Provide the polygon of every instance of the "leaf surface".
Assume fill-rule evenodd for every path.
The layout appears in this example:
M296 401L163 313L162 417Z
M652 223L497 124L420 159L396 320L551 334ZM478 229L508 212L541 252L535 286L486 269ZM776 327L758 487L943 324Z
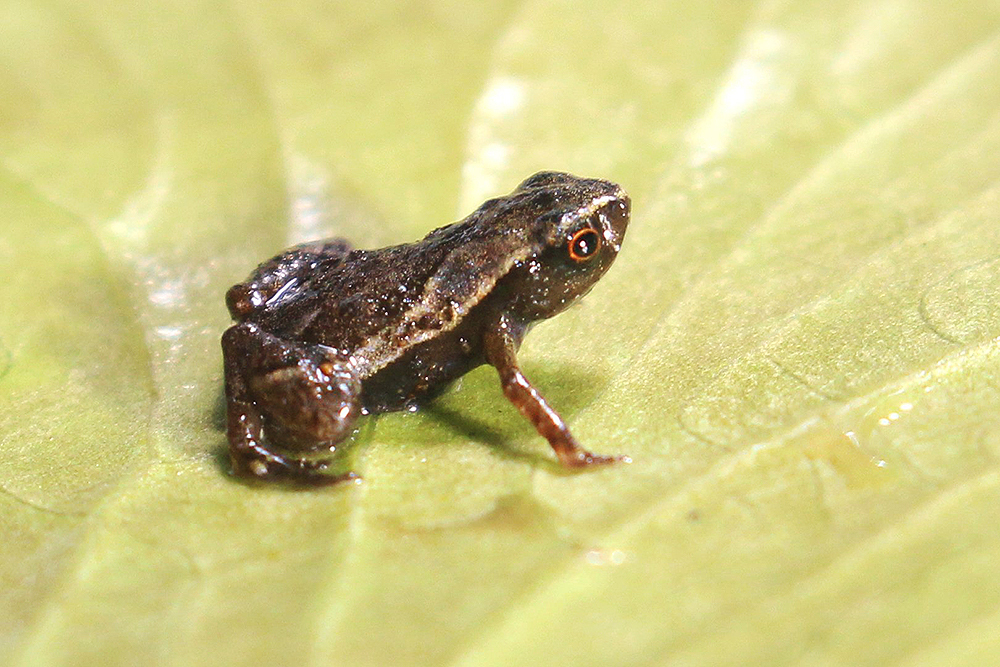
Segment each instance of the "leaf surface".
M732 3L499 2L481 5L435 0L357 7L312 1L156 4L10 0L0 20L0 255L7 270L0 291L0 523L8 540L0 552L0 655L11 665L150 664L873 664L980 664L1000 650L1000 533L999 317L993 301L1000 285L1000 7L995 2L888 0ZM290 243L336 234L367 248L418 238L541 169L560 169L617 180L632 194L634 216L618 263L581 304L534 329L520 355L526 371L589 449L632 456L633 464L565 475L544 443L501 397L494 372L479 368L423 412L367 419L344 460L364 476L364 484L306 491L242 485L226 474L219 336L228 324L222 294L259 262Z

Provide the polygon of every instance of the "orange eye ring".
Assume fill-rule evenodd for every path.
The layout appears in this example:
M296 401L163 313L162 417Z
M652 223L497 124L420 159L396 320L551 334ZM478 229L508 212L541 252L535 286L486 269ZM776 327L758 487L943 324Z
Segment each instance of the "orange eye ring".
M601 248L602 239L600 234L594 228L586 227L575 232L569 240L568 245L569 256L575 261L580 262L586 261L593 258Z

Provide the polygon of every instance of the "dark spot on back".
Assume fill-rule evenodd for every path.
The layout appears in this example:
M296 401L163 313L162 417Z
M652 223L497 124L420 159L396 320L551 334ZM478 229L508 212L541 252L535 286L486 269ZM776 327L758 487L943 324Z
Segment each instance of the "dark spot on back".
M437 318L430 314L423 314L417 321L417 327L424 330L440 329L441 323Z

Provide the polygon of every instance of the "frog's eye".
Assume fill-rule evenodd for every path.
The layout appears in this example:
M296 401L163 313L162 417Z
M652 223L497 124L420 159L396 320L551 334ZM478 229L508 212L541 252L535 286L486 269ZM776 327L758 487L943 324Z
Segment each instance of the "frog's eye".
M601 246L601 236L596 230L586 227L575 232L570 239L568 243L568 249L570 257L575 261L582 262L590 259L595 256Z

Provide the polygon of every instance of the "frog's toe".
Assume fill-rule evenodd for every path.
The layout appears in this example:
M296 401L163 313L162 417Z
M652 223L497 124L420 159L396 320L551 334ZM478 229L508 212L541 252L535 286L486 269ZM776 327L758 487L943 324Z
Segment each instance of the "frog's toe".
M235 475L248 479L285 482L295 485L314 486L327 486L347 482L361 483L362 477L352 471L335 474L328 473L329 464L327 461L297 460L289 460L276 456L272 456L265 458L252 458L232 461Z
M611 456L595 454L584 450L575 450L567 455L560 457L560 462L565 466L571 468L581 468L599 465L605 465L617 463L631 463L632 459L628 455Z
M286 478L289 482L309 486L330 486L348 482L359 484L363 483L363 478L358 474L352 471L348 471L337 474L333 474L317 472L300 475L292 475Z

